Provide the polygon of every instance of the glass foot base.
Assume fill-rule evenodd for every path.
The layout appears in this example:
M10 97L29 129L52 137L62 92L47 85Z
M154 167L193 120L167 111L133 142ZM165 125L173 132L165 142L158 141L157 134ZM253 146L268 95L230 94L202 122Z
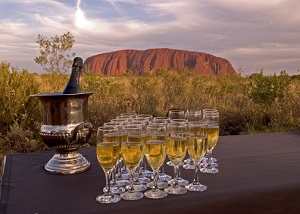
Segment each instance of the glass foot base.
M157 185L159 189L163 189L169 186L168 185L167 183L162 181L159 181L158 180ZM154 185L153 181L149 183L148 182L147 187L151 188L155 187L152 185Z
M120 195L122 199L127 200L138 200L143 198L144 196L145 195L141 192L127 192L123 193Z
M110 189L113 194L119 194L125 192L125 187L113 186L111 186ZM106 189L106 187L104 187L103 190L103 192L107 192Z
M187 190L185 187L179 186L175 187L171 186L166 188L163 190L169 194L184 194L188 191Z
M144 195L148 198L155 199L159 199L164 198L168 195L167 192L157 189L158 190L151 189L153 190L149 190L144 193Z
M195 165L189 164L184 164L183 167L185 169L195 169Z
M185 186L189 185L189 181L186 180L180 177L179 179L178 177L178 185L185 187ZM174 183L174 179L171 180L170 181L169 179L168 184L172 186L172 185L176 184Z
M206 190L207 188L207 186L206 185L198 184L194 184L192 183L184 187L190 191L201 191L201 192Z
M199 170L203 173L214 174L220 173L218 172L220 171L216 168L203 168Z
M129 181L124 179L117 179L116 182L117 186L120 187L124 187L128 185L129 185Z
M159 174L159 180L164 181L168 181L172 179L172 177L171 176L164 173L160 173L162 174Z
M115 203L119 201L120 201L121 197L118 195L113 194L109 195L103 194L105 195L100 195L96 197L96 201L100 202L101 203Z
M138 179L140 183L145 184L149 183L151 180L150 178L146 177L139 177Z
M147 170L143 170L142 173L143 176L149 178L151 177L152 173L151 171Z
M146 190L147 188L148 187L144 184L133 184L134 191L137 192L141 192ZM125 187L128 189L129 189L129 186Z

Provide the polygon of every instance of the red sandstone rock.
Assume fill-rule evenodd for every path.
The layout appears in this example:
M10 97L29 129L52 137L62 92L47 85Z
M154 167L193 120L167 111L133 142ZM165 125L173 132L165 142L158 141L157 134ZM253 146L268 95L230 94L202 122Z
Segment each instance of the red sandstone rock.
M125 73L129 70L140 73L147 72L154 72L159 69L165 69L172 68L181 71L185 68L191 69L198 73L205 75L226 74L236 74L236 72L228 60L208 54L199 52L191 51L179 50L163 48L158 49L140 50L124 50L96 55L87 58L84 63L84 67L89 66L92 73L97 74L102 73L106 75L120 75Z

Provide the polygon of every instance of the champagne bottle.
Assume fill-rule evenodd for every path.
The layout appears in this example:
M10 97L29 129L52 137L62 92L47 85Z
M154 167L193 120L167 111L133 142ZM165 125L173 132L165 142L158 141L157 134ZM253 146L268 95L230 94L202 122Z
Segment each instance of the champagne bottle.
M72 71L68 82L65 88L62 93L63 94L73 94L80 93L80 88L79 81L81 72L83 65L83 60L79 57L75 57L73 61L72 67Z

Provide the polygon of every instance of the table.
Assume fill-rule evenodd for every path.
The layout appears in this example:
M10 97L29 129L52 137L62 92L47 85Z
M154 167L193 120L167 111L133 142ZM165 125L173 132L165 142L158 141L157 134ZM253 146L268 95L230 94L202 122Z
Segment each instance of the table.
M300 132L291 132L287 133L275 133L233 136L221 136L213 156L218 159L220 173L213 175L201 174L201 182L209 187L205 192L189 192L183 195L169 195L163 199L156 200L145 198L138 201L121 201L115 204L101 204L95 201L95 197L101 193L105 183L104 174L97 162L94 147L79 150L92 163L89 171L79 174L63 176L47 174L43 169L44 164L52 157L54 151L12 155L7 156L2 180L1 193L0 213L19 214L77 213L101 213L105 214L130 213L156 214L165 213L243 213L300 213ZM182 170L182 176L192 182L193 170ZM172 175L173 169L166 165L166 172Z

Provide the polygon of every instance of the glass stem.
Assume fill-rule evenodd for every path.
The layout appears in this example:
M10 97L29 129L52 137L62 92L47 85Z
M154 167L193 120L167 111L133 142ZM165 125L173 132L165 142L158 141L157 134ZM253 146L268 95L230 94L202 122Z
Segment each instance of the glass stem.
M199 183L199 162L201 162L197 160L193 160L195 165L195 171L193 183L194 185L198 185Z
M160 169L160 171L161 169L160 174L165 174L164 168L163 164Z
M145 171L147 168L146 162L144 158L142 160L142 164L141 171Z
M179 171L179 165L174 165L174 171L175 175L174 180L173 187L178 187L178 183Z
M178 173L178 178L176 179L181 178L180 163L178 166L178 170L177 175Z
M116 165L112 170L112 185L116 185Z
M158 170L154 170L153 172L154 176L153 183L153 188L151 188L155 191L158 190L158 184L157 186L159 175L159 171Z
M135 169L131 169L133 170L129 170L130 174L130 182L128 190L128 192L133 193L134 191L134 186L133 188L135 173Z
M212 153L211 152L207 152L207 159L208 157L207 162L207 168L211 168L212 164Z
M111 195L110 184L110 182L111 170L107 170L107 172L105 169L104 173L105 171L106 185L106 190L105 195Z
M116 172L116 176L117 178L121 178L122 176L121 170L122 166L122 160L119 160L117 166Z

